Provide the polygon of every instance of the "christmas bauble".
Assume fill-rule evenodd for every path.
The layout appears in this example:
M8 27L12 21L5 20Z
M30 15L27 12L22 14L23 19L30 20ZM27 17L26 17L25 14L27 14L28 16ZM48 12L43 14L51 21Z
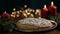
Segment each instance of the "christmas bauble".
M10 14L5 11L4 13L3 11L2 17L5 18L10 18Z

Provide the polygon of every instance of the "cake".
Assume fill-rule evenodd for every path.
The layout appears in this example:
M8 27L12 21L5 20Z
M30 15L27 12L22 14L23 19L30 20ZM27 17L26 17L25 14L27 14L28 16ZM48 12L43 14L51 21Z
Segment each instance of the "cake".
M18 29L23 30L40 30L41 28L41 30L49 28L51 28L53 25L49 20L41 18L27 18L19 20L16 24Z

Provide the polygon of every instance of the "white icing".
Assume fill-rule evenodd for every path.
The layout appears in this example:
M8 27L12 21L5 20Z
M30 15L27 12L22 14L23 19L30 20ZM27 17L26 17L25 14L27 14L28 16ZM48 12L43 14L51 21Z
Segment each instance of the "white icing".
M49 20L41 18L37 19L39 18L24 18L26 19L19 20L20 24L26 24L33 25L37 26L44 27L52 26L52 24Z

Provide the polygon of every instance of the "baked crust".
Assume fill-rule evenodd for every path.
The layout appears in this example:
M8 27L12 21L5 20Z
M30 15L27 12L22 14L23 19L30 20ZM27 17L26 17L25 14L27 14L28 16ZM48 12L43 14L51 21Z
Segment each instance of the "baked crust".
M45 19L37 19L37 18L26 18L26 19L19 20L16 24L18 29L20 29L20 30L39 30L40 29L40 30L47 29L47 28L51 28L53 24L49 21ZM36 19L35 23L37 21L38 23L35 24L33 23L34 19ZM28 21L29 19L33 21ZM45 22L47 22L45 23ZM27 19L27 20L26 20ZM41 20L41 21L40 21ZM45 21L44 20L45 20ZM25 21L25 22L24 21ZM42 21L43 21L43 22ZM24 22L24 23L23 23ZM26 23L25 22L26 22ZM28 22L28 23L27 22ZM31 22L32 22L32 23ZM41 23L42 22L42 23ZM48 22L49 22L49 23Z

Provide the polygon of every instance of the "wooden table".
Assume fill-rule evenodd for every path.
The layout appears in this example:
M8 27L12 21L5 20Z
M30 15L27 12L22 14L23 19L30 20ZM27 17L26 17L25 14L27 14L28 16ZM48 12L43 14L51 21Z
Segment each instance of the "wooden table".
M36 33L30 33L22 32L16 31L12 32L2 33L5 34L60 34L60 29L56 28L56 29L50 31L44 32L36 32L38 33L34 32Z
M56 30L52 31L44 33L27 33L15 32L3 33L6 34L60 34L60 31Z

